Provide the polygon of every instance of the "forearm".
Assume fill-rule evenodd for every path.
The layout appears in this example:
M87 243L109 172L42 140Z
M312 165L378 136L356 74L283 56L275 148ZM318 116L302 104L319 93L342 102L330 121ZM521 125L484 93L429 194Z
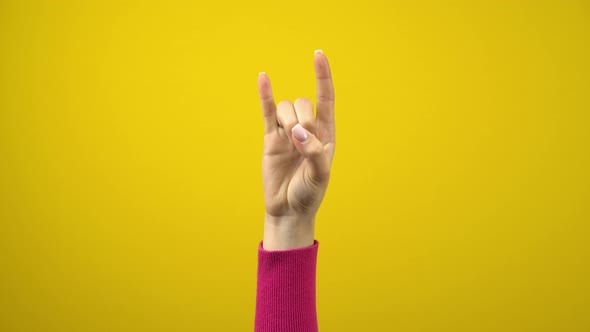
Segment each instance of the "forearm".
M263 249L262 242L259 247L258 260L257 291L255 325L255 332L318 332L316 305L316 265L319 243L312 240L312 245L307 247L287 250L277 250L271 251Z

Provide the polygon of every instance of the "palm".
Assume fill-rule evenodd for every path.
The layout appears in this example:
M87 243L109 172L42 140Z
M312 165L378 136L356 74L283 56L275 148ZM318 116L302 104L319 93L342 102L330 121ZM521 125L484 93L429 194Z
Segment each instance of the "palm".
M265 200L267 212L272 215L281 215L287 213L290 206L298 206L298 201L304 201L302 195L306 192L304 180L304 174L307 167L305 160L291 143L286 136L281 137L280 133L276 132L265 136L263 162L263 173Z
M275 105L267 75L261 75L259 81L259 87L265 121L265 128L263 162L263 178L266 210L268 214L275 216L282 216L297 213L315 213L324 195L327 186L330 165L334 154L334 118L333 111L334 99L330 72L327 60L324 55L320 53L315 58L318 94L317 107L317 116L314 116L312 103L305 99L298 99L294 105L287 101ZM306 129L312 138L306 143L301 143L294 138L291 129L298 123Z
M282 127L276 132L265 136L263 162L263 173L265 197L267 212L272 215L284 214L289 212L288 209L290 208L303 212L314 209L319 202L316 201L322 197L316 197L314 189L313 181L310 181L311 177L310 166L306 159L302 156L289 139Z

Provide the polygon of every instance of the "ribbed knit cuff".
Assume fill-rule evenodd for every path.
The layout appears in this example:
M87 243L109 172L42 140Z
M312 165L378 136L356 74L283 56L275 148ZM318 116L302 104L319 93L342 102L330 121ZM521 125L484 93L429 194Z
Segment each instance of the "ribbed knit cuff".
M257 295L256 303L255 332L318 332L316 305L316 265L319 242L314 240L314 245L309 247L287 250L270 251L264 250L261 242L259 246L258 257Z

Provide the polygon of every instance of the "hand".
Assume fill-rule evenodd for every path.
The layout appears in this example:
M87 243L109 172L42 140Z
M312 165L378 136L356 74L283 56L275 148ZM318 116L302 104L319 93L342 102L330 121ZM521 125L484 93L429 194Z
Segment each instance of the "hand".
M334 92L328 60L321 51L316 51L314 56L317 96L317 115L314 114L312 101L304 98L297 99L294 104L289 101L282 101L275 106L269 78L264 72L259 75L258 84L265 127L263 162L262 168L266 214L263 242L264 249L269 250L287 249L311 246L314 242L314 232L315 216L327 189L335 146L334 103Z

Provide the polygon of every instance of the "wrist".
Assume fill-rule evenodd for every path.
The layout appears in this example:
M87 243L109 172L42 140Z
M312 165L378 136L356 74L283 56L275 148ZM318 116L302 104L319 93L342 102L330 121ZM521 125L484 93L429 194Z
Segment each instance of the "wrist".
M285 250L312 246L314 243L314 235L315 215L311 216L273 216L266 214L264 226L263 247L266 250Z

